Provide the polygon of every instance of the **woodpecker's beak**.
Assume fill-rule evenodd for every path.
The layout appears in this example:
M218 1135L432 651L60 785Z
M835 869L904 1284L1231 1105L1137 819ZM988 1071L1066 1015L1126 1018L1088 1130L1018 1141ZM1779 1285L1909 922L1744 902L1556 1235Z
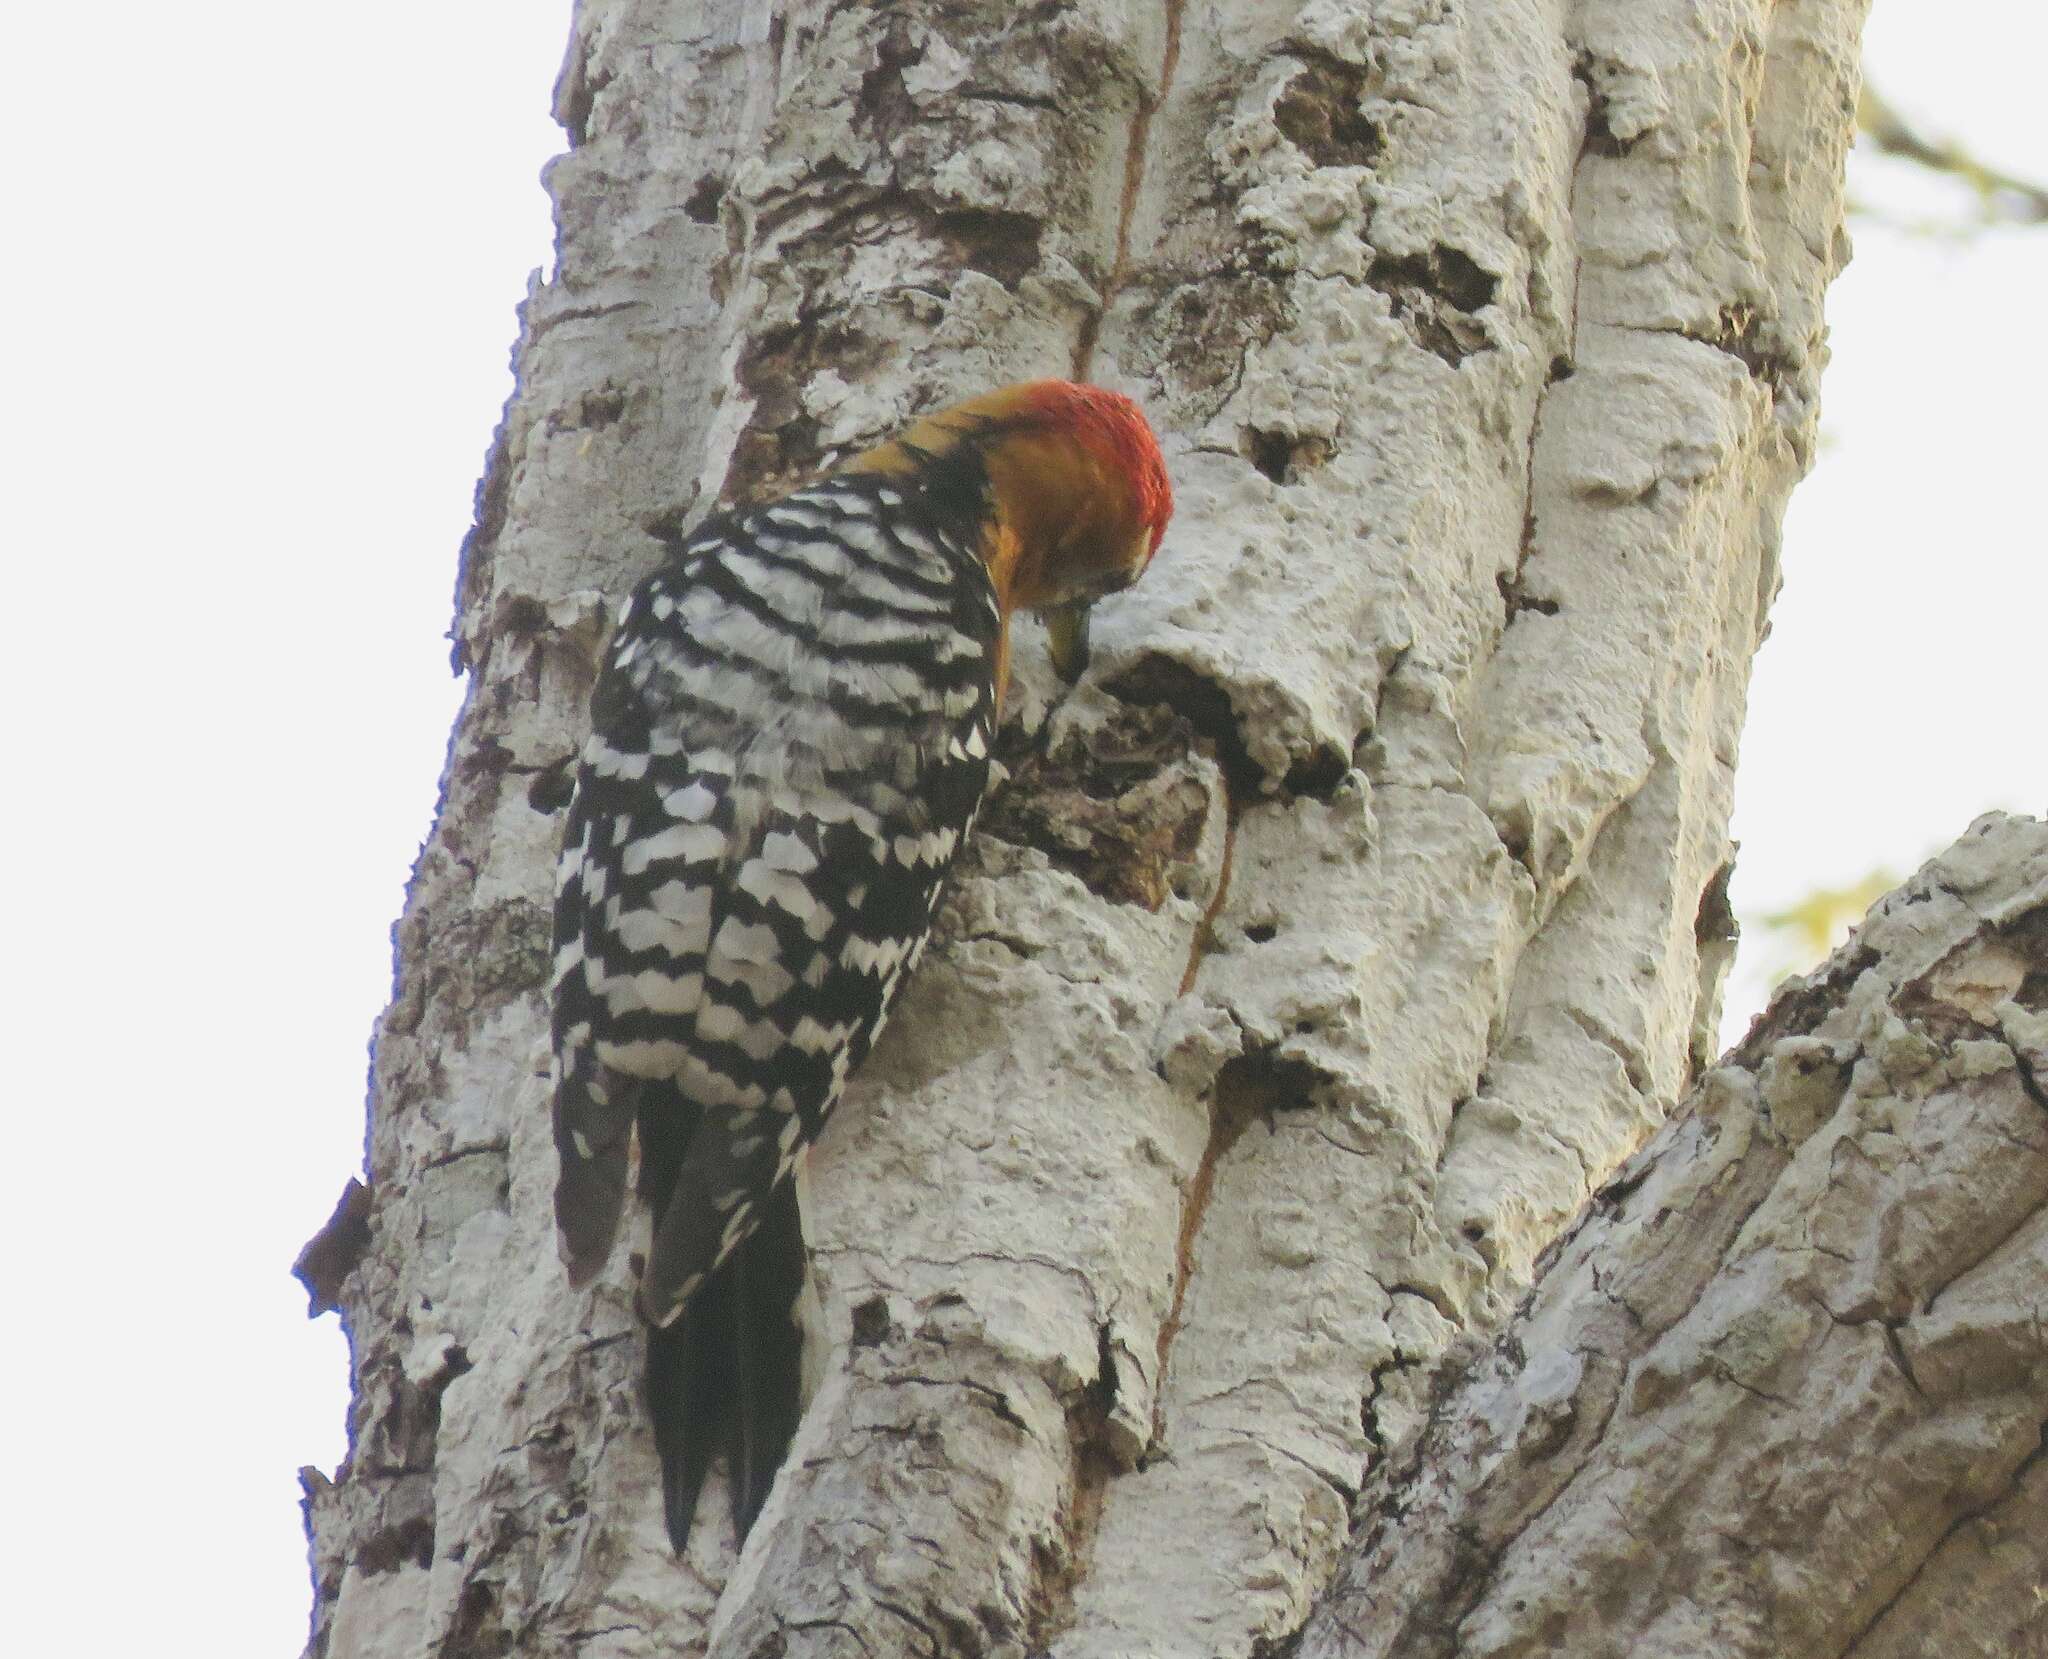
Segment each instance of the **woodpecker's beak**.
M1088 664L1090 599L1080 599L1050 608L1044 614L1048 634L1050 655L1053 666L1062 679L1070 683L1078 680Z

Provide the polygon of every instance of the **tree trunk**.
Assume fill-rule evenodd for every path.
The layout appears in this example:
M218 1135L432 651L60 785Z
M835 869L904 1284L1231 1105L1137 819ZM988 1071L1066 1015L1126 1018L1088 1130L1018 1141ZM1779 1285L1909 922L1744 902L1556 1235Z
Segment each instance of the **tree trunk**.
M437 819L399 930L399 992L377 1036L366 1213L339 1225L324 1259L354 1343L350 1457L335 1484L309 1476L317 1654L766 1652L1245 1655L1299 1631L1344 1564L1355 1502L1420 1423L1446 1356L1501 1325L1550 1243L1707 1061L1729 941L1726 820L1748 668L1777 579L1777 522L1814 441L1823 288L1846 254L1839 216L1861 0L1148 4L839 6L584 0L558 94L573 148L554 168L559 268L526 304L517 390L484 482L458 593L457 659L471 674ZM714 1533L669 1556L642 1404L628 1250L590 1292L569 1292L552 1241L543 990L553 854L606 607L712 501L771 493L955 395L1051 372L1130 389L1161 429L1181 507L1153 573L1097 613L1095 669L1069 692L1021 639L1002 793L955 887L935 950L809 1171L812 1238L833 1350L792 1459L741 1560ZM1511 1632L1522 1617L1469 1572L1439 1578Z

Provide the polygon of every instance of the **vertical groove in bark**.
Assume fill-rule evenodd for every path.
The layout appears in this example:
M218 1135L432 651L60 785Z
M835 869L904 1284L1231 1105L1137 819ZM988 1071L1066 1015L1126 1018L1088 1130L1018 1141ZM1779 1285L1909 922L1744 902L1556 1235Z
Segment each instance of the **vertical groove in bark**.
M1128 136L1113 255L1103 289L1102 306L1088 313L1083 320L1075 348L1072 373L1077 380L1091 380L1101 326L1107 308L1113 305L1125 282L1130 266L1131 229L1144 181L1154 115L1171 90L1178 63L1181 30L1186 0L1164 0L1164 44L1156 90L1141 90Z
M1702 1013L1701 897L1725 863L1729 776L1783 499L1809 452L1859 4L1749 4L1077 3L584 0L557 98L573 147L554 167L559 266L525 306L518 379L465 553L455 632L471 688L399 937L400 988L377 1039L367 1251L339 1288L357 1369L349 1464L312 1492L317 1652L882 1652L1246 1655L1295 1631L1342 1558L1352 1494L1419 1421L1439 1356L1506 1312L1545 1243L1681 1089ZM741 1560L712 1527L670 1560L640 1406L627 1248L588 1294L568 1293L553 1248L541 990L552 850L605 606L714 498L769 493L956 393L1077 365L1142 397L1164 436L1182 511L1147 583L1098 611L1096 670L1070 693L1025 629L1004 753L1017 779L967 860L932 956L813 1164L810 1220L834 1352L790 1465Z
M1532 1298L1441 1403L1399 1469L1382 1469L1361 1498L1359 1546L1300 1647L1303 1657L1708 1652L1731 1655L2005 1654L2048 1639L2036 1587L2048 1571L2048 1480L2042 1476L2048 1349L2037 1298L2048 1262L2048 1109L2029 1080L2048 1038L2048 824L1992 816L1878 907L1833 964L1788 989L1546 1260Z

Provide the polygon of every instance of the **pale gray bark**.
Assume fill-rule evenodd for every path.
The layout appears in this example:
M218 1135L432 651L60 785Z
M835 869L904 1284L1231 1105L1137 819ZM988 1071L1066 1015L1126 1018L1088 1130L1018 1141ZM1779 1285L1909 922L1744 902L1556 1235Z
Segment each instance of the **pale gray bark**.
M1705 1062L1725 959L1728 800L1749 663L1775 586L1778 516L1814 442L1823 288L1844 257L1839 175L1854 108L1858 0L1583 0L841 6L584 0L559 95L575 147L554 168L560 267L526 305L519 378L464 562L456 637L472 685L400 937L400 992L377 1041L367 1249L341 1282L358 1383L345 1478L312 1484L317 1653L923 1652L1243 1655L1299 1629L1341 1565L1361 1484L1414 1431L1444 1353L1507 1315L1551 1241ZM552 1244L542 990L552 850L606 600L654 562L662 535L716 499L774 490L953 395L1050 372L1130 389L1161 428L1181 510L1146 583L1098 611L1096 668L1068 694L1027 628L1013 704L1013 769L945 914L942 940L812 1166L811 1219L833 1349L789 1470L740 1562L714 1534L669 1558L638 1390L627 1250L590 1294L568 1292Z
M1360 1504L1361 1541L1299 1651L1309 1656L1713 1655L2001 1656L2048 1652L2048 1093L2048 823L1991 816L1879 906L1834 960L1786 992L1602 1194L1542 1271L1535 1294L1458 1385L1409 1454L1382 1467Z

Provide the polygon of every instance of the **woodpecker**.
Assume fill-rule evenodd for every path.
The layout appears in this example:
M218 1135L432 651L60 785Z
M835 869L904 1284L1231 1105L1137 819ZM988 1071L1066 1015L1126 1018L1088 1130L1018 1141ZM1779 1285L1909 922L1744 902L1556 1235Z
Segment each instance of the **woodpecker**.
M595 686L558 868L552 987L557 1224L571 1285L586 1285L608 1259L627 1195L630 1142L638 1136L638 1193L654 1216L637 1306L648 1327L646 1385L671 1544L681 1554L713 1456L726 1457L736 1535L744 1540L793 1438L803 1405L797 1304L808 1270L793 1173L874 1041L925 947L945 881L982 801L1007 676L1010 620L1019 608L1047 611L1056 664L1077 673L1090 601L1134 583L1158 549L1173 505L1158 441L1130 398L1092 386L1047 379L1008 387L919 420L900 435L777 501L709 517L627 598Z

